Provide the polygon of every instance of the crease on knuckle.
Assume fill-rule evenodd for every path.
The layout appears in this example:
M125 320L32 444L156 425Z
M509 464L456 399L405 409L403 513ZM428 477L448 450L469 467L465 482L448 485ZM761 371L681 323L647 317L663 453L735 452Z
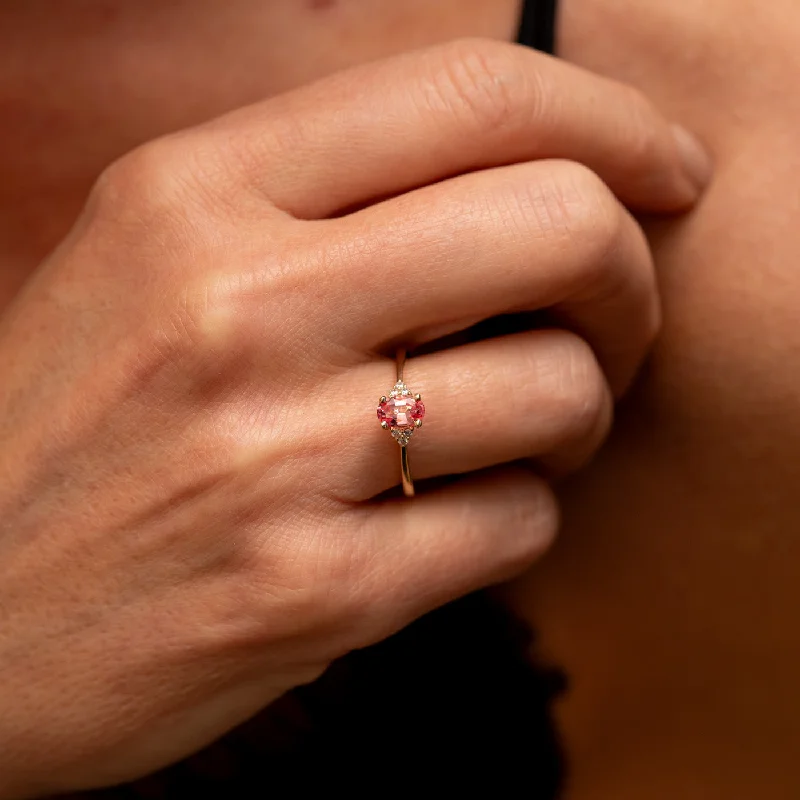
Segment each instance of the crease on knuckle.
M224 361L239 360L246 364L253 358L268 356L278 359L282 349L288 344L286 332L287 323L294 319L298 320L292 327L292 334L299 335L305 317L291 310L297 307L297 295L304 292L303 284L286 278L279 269L275 275L268 265L253 269L207 276L185 294L187 299L181 305L187 331L193 336L194 344L210 358ZM276 369L281 365L274 363Z
M510 528L517 532L527 533L527 536L515 536L516 549L509 554L509 565L515 571L524 568L543 554L556 536L560 521L559 508L554 494L543 480L537 480L531 487L523 502L511 503L508 509L513 516L510 522Z
M604 421L608 416L610 394L602 372L591 348L583 339L575 334L560 332L562 340L553 353L557 366L551 375L550 388L552 404L558 419L557 425L562 432L559 437L561 445L569 445L596 438L604 426Z
M241 304L227 282L206 277L195 286L184 287L171 317L172 326L177 335L185 337L189 345L203 357L218 358L234 349L240 339L241 319Z
M561 184L561 192L558 202L571 248L581 284L590 292L603 285L608 278L610 267L617 263L625 240L626 226L625 212L609 189L594 172L585 167L574 165L570 172L570 179Z
M243 366L247 363L248 347L252 349L251 337L246 335L248 321L242 319L241 305L233 295L215 290L209 278L185 284L168 298L157 302L145 322L138 347L140 379L148 383L159 375L172 386L172 391L181 395L201 393L206 398L227 392L232 385L244 376Z
M650 100L638 88L627 86L623 89L627 94L628 101L626 106L629 110L629 119L625 129L626 137L621 149L626 156L623 162L630 164L632 171L651 170L663 160L666 154L662 147L661 129L658 116Z
M602 261L609 250L615 248L621 223L616 201L597 175L582 165L563 162L553 162L548 166L530 165L536 171L525 181L515 178L514 183L505 193L502 201L506 210L526 233L532 232L538 238L549 241L577 256L581 265Z
M490 210L496 208L509 230L526 240L531 239L547 241L557 246L567 246L574 230L579 227L581 211L564 190L555 173L538 169L531 179L527 179L527 170L520 175L514 167L513 176L490 201Z
M434 65L434 87L437 93L437 100L456 115L459 120L466 120L470 128L492 131L513 127L520 118L519 110L521 106L518 96L527 77L517 64L511 52L506 46L493 42L476 39L462 39L448 45L440 51L440 60Z

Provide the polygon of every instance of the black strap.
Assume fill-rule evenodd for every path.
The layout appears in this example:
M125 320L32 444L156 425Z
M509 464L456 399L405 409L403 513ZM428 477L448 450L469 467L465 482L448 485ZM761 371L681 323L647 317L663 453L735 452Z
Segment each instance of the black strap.
M518 42L544 52L554 54L557 5L557 0L523 0L523 6L518 37Z

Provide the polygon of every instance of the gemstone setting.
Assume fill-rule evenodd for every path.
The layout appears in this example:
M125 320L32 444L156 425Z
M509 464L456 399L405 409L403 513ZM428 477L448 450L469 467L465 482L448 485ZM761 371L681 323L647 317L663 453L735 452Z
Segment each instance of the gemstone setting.
M377 409L377 418L382 427L389 430L400 446L407 445L415 429L421 426L425 413L425 408L420 395L414 395L402 381L398 381L393 388L388 397L381 397Z

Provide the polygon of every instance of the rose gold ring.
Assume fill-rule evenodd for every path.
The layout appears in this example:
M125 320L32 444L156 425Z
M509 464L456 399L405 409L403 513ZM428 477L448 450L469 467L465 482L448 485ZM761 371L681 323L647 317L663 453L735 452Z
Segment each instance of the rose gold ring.
M407 447L415 430L421 427L425 412L420 394L413 394L404 383L403 375L407 351L400 349L397 353L397 381L389 395L380 398L377 410L377 416L382 428L389 430L401 449L401 474L404 494L408 497L414 497L414 487L410 469Z

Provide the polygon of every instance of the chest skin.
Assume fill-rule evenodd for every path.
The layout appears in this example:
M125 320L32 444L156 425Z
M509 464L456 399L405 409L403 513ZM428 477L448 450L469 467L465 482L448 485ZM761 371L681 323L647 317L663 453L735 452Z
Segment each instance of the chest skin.
M572 687L557 711L571 763L571 799L794 798L800 794L796 755L800 750L800 627L795 620L800 603L800 225L800 101L795 87L800 73L800 7L788 0L763 5L747 0L713 0L699 5L688 0L563 0L559 47L562 57L640 87L674 118L682 120L708 143L716 163L716 179L700 208L686 219L645 223L655 253L665 307L665 326L654 355L635 392L619 410L617 427L604 453L587 471L563 487L564 530L554 552L510 590L511 604L539 629L546 653L569 672Z

